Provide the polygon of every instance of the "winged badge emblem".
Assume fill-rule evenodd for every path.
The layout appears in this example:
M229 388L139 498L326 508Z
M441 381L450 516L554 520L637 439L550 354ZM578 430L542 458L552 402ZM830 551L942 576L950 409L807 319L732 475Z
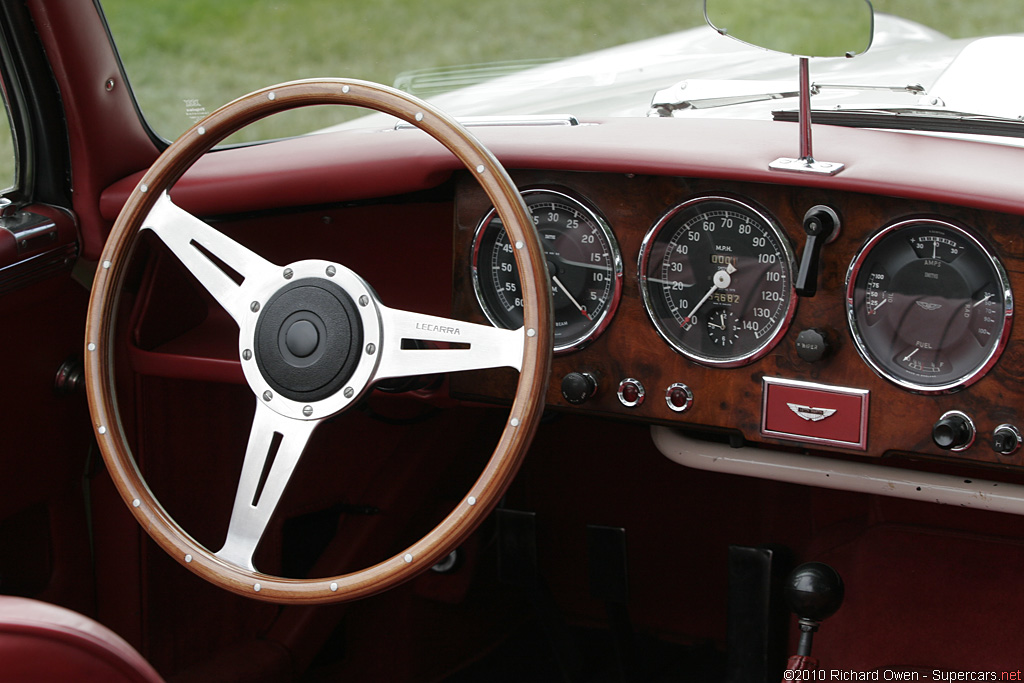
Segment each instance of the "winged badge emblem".
M787 406L797 415L803 419L808 421L817 422L829 417L835 413L837 409L819 408L792 403L787 403Z
M937 310L942 307L942 304L937 303L918 300L916 303L917 305L927 311L932 311Z

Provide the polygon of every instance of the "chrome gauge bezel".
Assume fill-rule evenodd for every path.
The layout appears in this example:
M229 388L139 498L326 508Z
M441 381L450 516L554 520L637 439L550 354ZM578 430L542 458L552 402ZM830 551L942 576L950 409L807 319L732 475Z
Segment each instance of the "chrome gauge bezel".
M660 337L680 354L700 364L716 367L729 368L747 365L756 361L768 354L788 331L795 313L797 302L794 279L796 268L795 255L788 236L779 223L770 213L751 202L729 194L717 193L693 197L671 208L652 226L643 239L639 253L637 278L645 310ZM772 235L778 246L779 253L784 257L787 280L785 310L763 341L751 350L723 357L710 356L695 351L685 346L665 329L655 310L653 296L649 289L648 265L653 245L663 229L679 214L705 203L724 203L732 205L742 212L747 212L763 224Z
M973 384L983 378L995 365L1006 346L1011 332L1013 313L1013 298L1008 275L997 255L968 228L945 219L930 217L913 217L900 220L884 227L867 240L850 263L846 276L845 301L848 327L858 352L865 362L876 374L903 389L920 394L946 394L958 391ZM1002 295L1003 314L1000 322L1001 328L995 336L995 341L983 359L968 371L947 382L932 384L915 382L896 375L882 364L876 357L877 353L865 339L861 331L857 316L856 285L862 268L880 243L900 231L909 230L918 226L932 226L955 233L981 254L983 260L991 269Z
M612 279L608 300L599 317L587 325L585 333L563 341L556 340L553 349L553 354L560 355L582 349L596 339L608 326L612 320L621 299L624 267L620 249L611 227L601 214L585 200L565 190L539 186L522 190L521 194L532 214L531 201L539 196L550 196L586 216L600 232L607 246L611 262ZM481 279L483 271L480 265L481 250L485 231L497 214L492 207L478 223L474 232L471 256L471 278L477 303L490 323L497 327L508 328L507 322L491 308L484 293Z

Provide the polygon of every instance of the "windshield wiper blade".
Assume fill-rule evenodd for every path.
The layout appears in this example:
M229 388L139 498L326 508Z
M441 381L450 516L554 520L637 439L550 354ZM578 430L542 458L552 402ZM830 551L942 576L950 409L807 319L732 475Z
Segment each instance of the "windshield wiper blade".
M862 128L872 128L929 132L1024 138L1024 120L954 111L914 108L882 108L869 109L812 110L811 115L812 123ZM772 111L773 120L793 122L798 121L798 112L794 110Z

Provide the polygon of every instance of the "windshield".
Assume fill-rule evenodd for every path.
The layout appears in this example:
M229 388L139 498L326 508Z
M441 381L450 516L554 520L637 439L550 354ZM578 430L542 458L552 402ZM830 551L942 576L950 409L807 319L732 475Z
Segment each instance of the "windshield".
M159 136L172 140L207 113L244 93L279 82L312 77L347 77L383 82L434 100L455 115L503 114L648 115L653 94L699 72L699 78L742 79L738 65L715 62L709 55L738 49L704 25L702 0L647 1L599 0L554 3L547 0L496 1L340 0L219 0L214 3L196 0L104 0L104 10L131 85L147 122ZM936 39L925 26L953 38L1024 31L1024 11L1019 11L1016 0L876 0L875 12L891 13L925 25L908 37L921 43ZM323 107L279 115L244 130L232 142L284 137L326 128L365 112ZM787 60L776 71L753 78L791 78ZM942 66L936 53L929 56L932 72ZM598 51L594 59L557 62Z

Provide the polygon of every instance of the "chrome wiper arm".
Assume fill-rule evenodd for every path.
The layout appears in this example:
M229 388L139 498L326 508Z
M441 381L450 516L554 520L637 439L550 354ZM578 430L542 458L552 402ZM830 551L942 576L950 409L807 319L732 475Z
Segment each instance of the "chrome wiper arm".
M678 111L707 109L798 97L799 89L780 86L780 82L738 81L705 81L696 79L689 81L684 80L666 89L656 92L652 99L648 117L670 117ZM824 90L845 90L903 92L918 96L925 93L924 87L919 84L910 84L899 86L815 83L810 85L810 95L818 95Z
M742 104L798 97L798 91L729 96L688 100L666 101L658 96L667 91L660 91L651 104L652 110L651 116L655 115L664 117L671 116L671 112L692 109L696 110L738 105Z
M833 90L881 91L890 92L905 92L916 95L920 95L925 94L925 88L919 84L909 84L901 86L868 85L852 84L839 84L811 83L811 90L812 94L817 94L822 90L828 89Z
M744 81L722 81L693 79L680 81L668 88L656 92L652 99L648 116L653 117L671 117L675 111L706 109L798 97L799 89L792 88L787 84L778 82Z

